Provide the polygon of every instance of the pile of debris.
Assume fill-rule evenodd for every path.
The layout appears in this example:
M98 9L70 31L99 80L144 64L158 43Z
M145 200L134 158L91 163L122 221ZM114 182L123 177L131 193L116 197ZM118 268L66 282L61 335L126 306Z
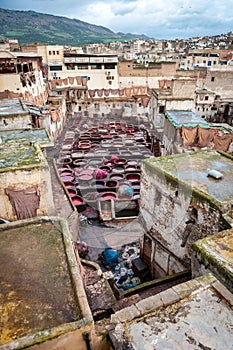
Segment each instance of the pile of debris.
M107 268L111 270L113 274L115 283L120 292L131 288L141 283L141 279L135 275L135 273L132 268L134 260L139 258L140 252L138 243L133 243L130 245L126 245L122 247L120 251L118 251L108 247L105 248L102 257L102 262L105 268Z

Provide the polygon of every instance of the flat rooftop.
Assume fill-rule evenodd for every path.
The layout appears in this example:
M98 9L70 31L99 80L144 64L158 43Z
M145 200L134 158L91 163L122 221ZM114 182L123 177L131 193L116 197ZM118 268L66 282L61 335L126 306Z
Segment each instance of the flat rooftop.
M139 349L144 349L147 343L159 349L197 349L197 347L201 349L231 349L232 343L232 335L230 331L230 327L232 319L232 312L224 301L219 301L219 297L210 290L204 290L191 300L183 300L180 304L169 306L159 312L154 316L148 317L144 320L130 325L128 329L129 334L132 338L132 343Z
M156 170L164 172L165 175L168 174L175 178L178 182L180 181L185 183L189 186L200 191L209 196L210 196L219 202L229 202L233 201L233 159L222 154L214 150L208 150L206 151L200 151L193 153L185 153L163 157L147 159L143 161L146 165L150 166ZM223 177L218 180L212 177L208 176L208 170L215 170L222 173Z
M232 305L233 301L232 294L217 280L213 280L208 284L211 274L174 287L137 303L132 306L125 309L121 310L112 316L112 320L116 327L110 336L113 341L114 346L114 350L133 349L146 349L150 350L157 349L183 349L187 350L206 349L221 349L228 350L232 349Z
M1 308L0 317L1 330L0 335L0 346L18 338L67 323L73 322L81 319L79 306L77 304L77 299L71 279L67 255L67 251L64 242L64 235L58 220L54 225L51 221L45 222L41 222L35 220L35 222L14 225L8 224L6 228L0 227L0 239L1 243L0 248L0 288L1 292L0 297L0 304Z
M233 285L233 229L229 229L207 237L203 239L196 241L193 245L193 249L200 255L201 259L206 265L208 264L210 270L214 270L218 272L218 275L223 277L227 282L232 291Z
M21 114L26 115L24 114L28 114L28 110L24 107L20 100L21 99L14 98L16 99L4 99L0 100L0 117L4 116L5 117L17 114L17 115Z
M51 140L46 130L47 129L19 129L17 130L0 130L0 138L1 144L3 144L8 145L16 142L20 143L31 142L37 142L41 146L51 146Z
M6 144L0 144L0 152L1 156L0 161L0 171L10 169L29 167L33 167L42 165L42 163L44 164L45 159L42 152L37 144L32 145L27 142L21 143L9 142Z
M209 128L209 126L207 122L203 119L191 111L181 110L172 110L164 112L167 118L175 128L180 128L183 126L187 126L194 127L198 125L199 125L204 128Z

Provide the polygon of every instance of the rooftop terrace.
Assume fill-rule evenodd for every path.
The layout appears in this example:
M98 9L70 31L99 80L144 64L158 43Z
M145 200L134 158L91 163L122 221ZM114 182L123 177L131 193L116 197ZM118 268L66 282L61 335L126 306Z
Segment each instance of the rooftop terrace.
M0 339L0 346L19 338L68 323L72 323L82 318L82 313L77 303L77 290L74 288L70 266L75 263L70 263L69 250L64 230L59 221L50 221L44 222L37 219L26 222L8 224L6 229L3 224L0 230L0 238L1 242L0 251L0 286L1 290L0 299L1 308L0 319L1 328Z
M169 121L173 124L175 128L180 128L183 126L187 126L194 127L198 125L199 125L204 128L209 128L209 126L207 122L203 119L191 111L181 110L170 110L172 111L167 111L166 110L165 115Z
M115 329L110 335L116 350L133 349L183 349L187 350L204 349L232 349L232 336L231 332L232 314L231 306L233 301L231 293L217 280L211 279L211 274L179 285L137 303L130 307L121 310L112 316L112 322L115 323Z
M216 273L219 279L233 292L233 229L229 229L207 237L203 239L199 240L193 244L193 249L198 255L200 261L212 271Z
M7 145L3 143L0 146L0 152L1 156L0 163L0 171L10 169L12 170L16 168L22 168L30 166L37 166L41 165L44 161L44 157L42 152L37 144L31 145L27 142L23 142L16 145L15 142L9 143Z
M218 201L219 202L233 202L233 159L213 150L201 151L190 154L185 153L181 154L157 158L152 158L144 160L145 164L151 166L159 171L172 176L178 181L180 181L195 189L200 191ZM208 170L216 170L224 175L222 178L218 180L208 175Z
M16 114L28 114L28 110L24 107L20 100L21 99L14 98L16 99L4 99L0 100L0 117L3 116L7 117L8 116Z
M16 130L0 130L0 142L8 146L9 145L16 142L22 143L29 142L37 142L42 146L51 145L51 140L46 130L47 129L20 129Z

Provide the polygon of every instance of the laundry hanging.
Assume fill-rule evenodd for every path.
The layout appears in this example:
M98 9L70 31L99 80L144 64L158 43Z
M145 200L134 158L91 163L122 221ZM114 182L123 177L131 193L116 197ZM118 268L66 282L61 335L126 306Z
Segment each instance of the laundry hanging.
M198 146L202 148L205 147L207 147L213 140L215 132L215 130L211 129L201 128L199 125L198 128Z
M222 151L227 152L231 143L232 141L233 143L233 134L227 133L228 134L224 133L218 132L214 135L214 149Z
M184 146L190 146L194 145L195 139L197 135L197 126L195 127L188 127L182 126L182 134L183 142Z
M13 211L16 216L18 220L27 219L25 218L35 217L37 214L37 209L39 208L40 198L39 192L36 187L32 186L34 187L29 187L25 189L18 190L10 189L5 189L5 192L9 198L11 204L13 208Z

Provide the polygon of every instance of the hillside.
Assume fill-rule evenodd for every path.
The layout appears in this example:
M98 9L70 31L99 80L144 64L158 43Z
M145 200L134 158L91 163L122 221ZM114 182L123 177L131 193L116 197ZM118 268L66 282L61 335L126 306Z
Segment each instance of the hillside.
M29 44L36 42L43 44L48 44L52 45L56 44L61 45L70 45L77 46L88 43L96 43L120 40L127 40L139 38L140 39L150 39L143 35L139 35L116 33L104 27L90 24L76 19L71 19L66 17L56 16L30 11L5 10L0 8L0 36L6 38L14 38L18 39L20 45L25 44Z

